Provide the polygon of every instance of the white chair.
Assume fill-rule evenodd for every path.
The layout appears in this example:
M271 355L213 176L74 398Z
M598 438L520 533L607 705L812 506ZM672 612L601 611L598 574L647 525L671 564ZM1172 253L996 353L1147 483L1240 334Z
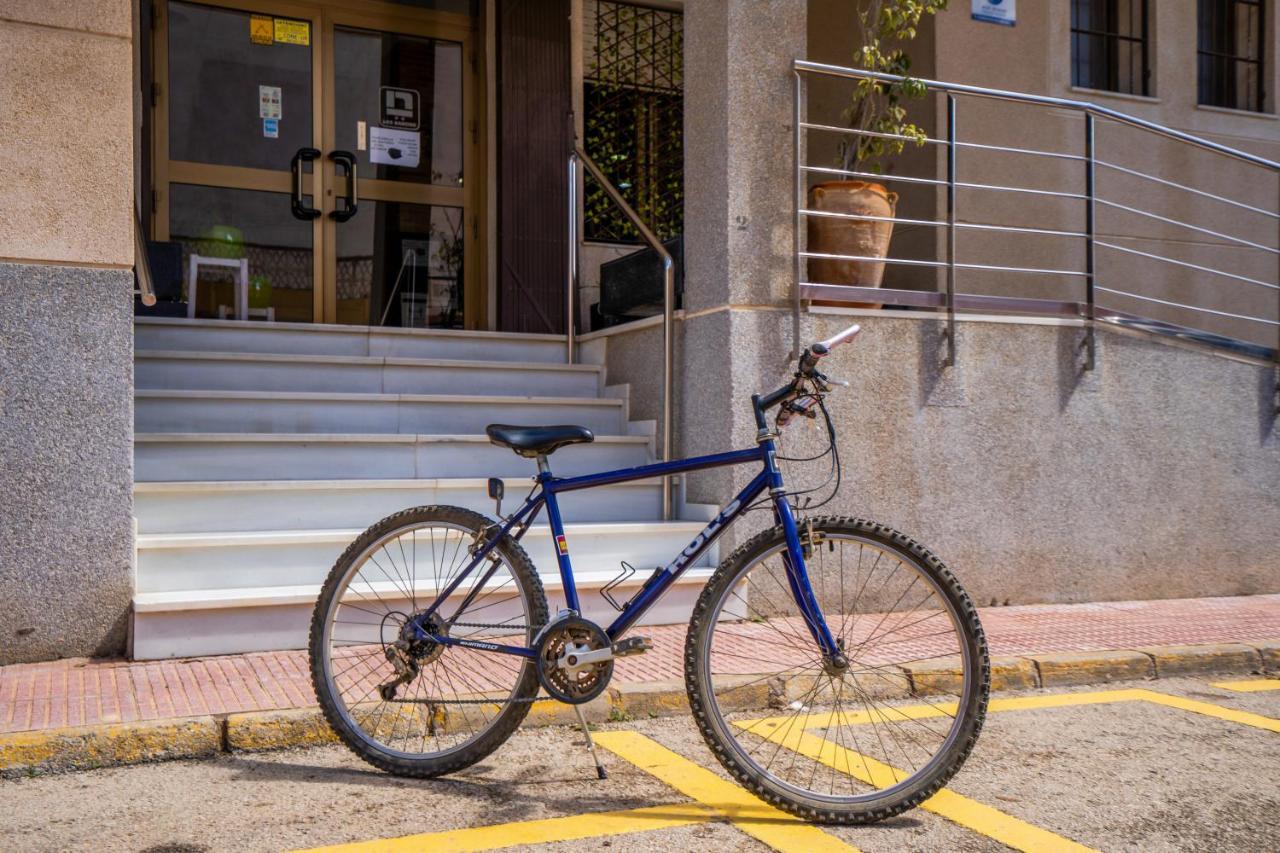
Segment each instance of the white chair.
M236 319L243 320L248 319L248 260L210 257L191 254L189 260L188 293L188 317L194 319L197 299L198 269L202 266L209 266L239 270L236 285L235 307Z

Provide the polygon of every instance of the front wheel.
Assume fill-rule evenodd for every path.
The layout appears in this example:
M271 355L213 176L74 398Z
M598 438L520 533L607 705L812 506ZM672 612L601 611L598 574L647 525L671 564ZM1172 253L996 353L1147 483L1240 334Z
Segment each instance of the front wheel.
M695 607L686 644L685 663L688 694L696 722L716 757L741 784L772 804L810 820L848 824L877 822L916 806L942 787L959 769L974 745L984 718L989 687L989 659L983 631L971 600L941 561L908 537L867 520L829 516L801 524L810 584L828 626L847 658L847 667L825 662L794 600L783 559L787 552L781 527L762 532L738 549L716 570Z

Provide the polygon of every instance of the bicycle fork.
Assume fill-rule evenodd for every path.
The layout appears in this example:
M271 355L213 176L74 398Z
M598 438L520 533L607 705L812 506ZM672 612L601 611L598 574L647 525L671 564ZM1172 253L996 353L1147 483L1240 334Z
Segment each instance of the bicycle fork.
M821 652L824 665L829 674L836 675L848 669L849 665L842 643L833 636L813 591L808 574L803 545L794 514L783 489L781 476L777 469L772 446L768 450L770 489L776 521L782 527L786 543L786 550L783 554L783 563L789 587L810 634Z

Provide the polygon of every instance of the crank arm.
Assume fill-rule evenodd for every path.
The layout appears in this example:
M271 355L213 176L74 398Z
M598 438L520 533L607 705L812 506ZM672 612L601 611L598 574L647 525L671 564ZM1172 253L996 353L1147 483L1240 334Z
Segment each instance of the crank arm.
M624 657L642 653L653 648L649 639L644 637L632 637L615 643L608 647L573 655L576 660L573 666L583 666L612 660L619 657Z

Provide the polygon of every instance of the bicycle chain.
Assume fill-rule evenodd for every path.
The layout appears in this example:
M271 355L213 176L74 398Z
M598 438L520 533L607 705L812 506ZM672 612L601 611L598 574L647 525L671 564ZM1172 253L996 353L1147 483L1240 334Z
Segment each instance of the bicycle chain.
M470 700L458 699L398 699L389 700L388 704L406 704L449 705L492 705L527 704L544 699L550 701L550 697L519 698L511 700L483 699Z

